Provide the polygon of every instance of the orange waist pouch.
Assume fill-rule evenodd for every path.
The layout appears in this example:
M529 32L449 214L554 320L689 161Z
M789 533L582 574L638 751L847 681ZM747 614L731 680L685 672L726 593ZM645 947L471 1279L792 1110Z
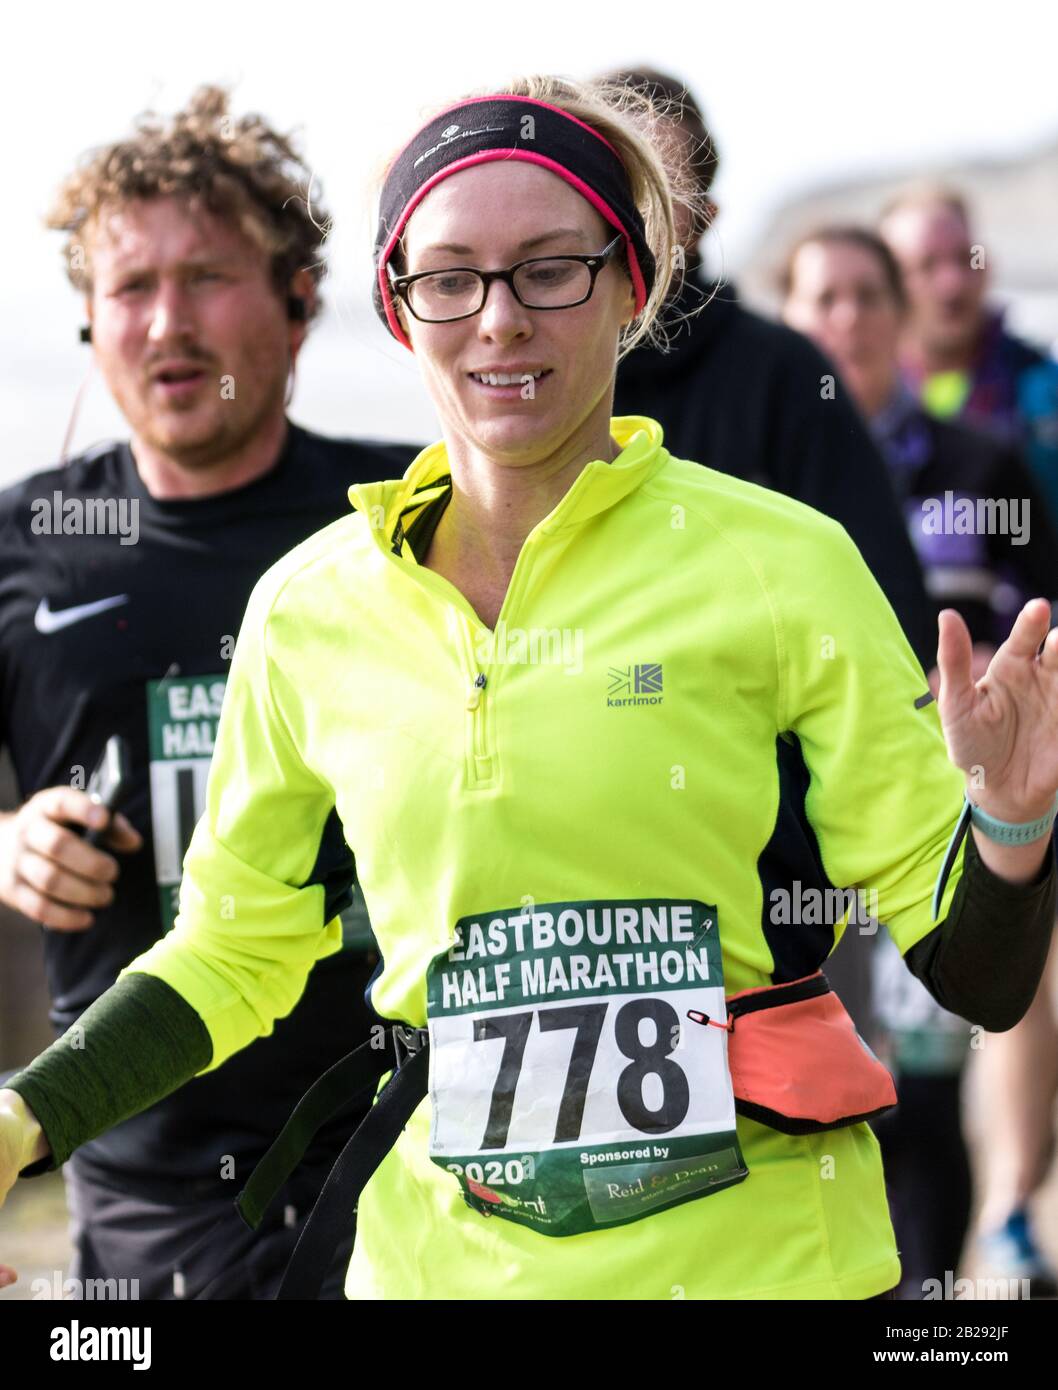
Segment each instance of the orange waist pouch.
M893 1107L898 1102L893 1078L856 1031L853 1021L820 970L810 976L785 984L755 988L727 998L728 1024L728 1059L737 1113L789 1134L807 1134L867 1121Z

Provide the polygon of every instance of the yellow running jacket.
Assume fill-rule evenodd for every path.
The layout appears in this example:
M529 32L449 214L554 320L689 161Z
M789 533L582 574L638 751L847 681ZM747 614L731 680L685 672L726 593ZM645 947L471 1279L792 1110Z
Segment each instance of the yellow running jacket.
M361 1196L349 1298L865 1298L897 1284L900 1272L876 1139L866 1124L795 1138L734 1114L723 1026L723 996L816 971L843 930L873 931L873 921L833 928L795 875L798 835L839 890L857 890L903 953L935 926L930 898L963 801L963 776L948 760L935 703L891 609L842 527L794 500L669 454L652 419L614 418L619 458L591 462L523 544L495 630L488 631L453 585L417 563L407 533L450 484L444 443L424 449L403 479L351 488L354 512L303 543L267 572L253 591L227 681L204 813L186 856L174 930L126 968L161 977L199 1012L213 1040L212 1070L294 1008L315 961L340 947L339 923L320 929L324 886L307 885L327 817L337 807L382 955L370 998L382 1016L431 1029L431 1090ZM942 919L962 873L959 855L939 904ZM794 834L780 809L780 787L799 812Z

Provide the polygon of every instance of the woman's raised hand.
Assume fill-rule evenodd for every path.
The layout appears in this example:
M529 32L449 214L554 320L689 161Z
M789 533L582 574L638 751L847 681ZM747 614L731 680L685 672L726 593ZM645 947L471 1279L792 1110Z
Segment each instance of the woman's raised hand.
M972 643L967 625L955 609L942 610L939 621L938 667L940 676L938 707L951 761L966 773L971 800L987 814L1004 821L1024 824L1049 813L1058 790L1058 628L1050 631L1050 604L1040 597L1026 603L980 679L974 680Z

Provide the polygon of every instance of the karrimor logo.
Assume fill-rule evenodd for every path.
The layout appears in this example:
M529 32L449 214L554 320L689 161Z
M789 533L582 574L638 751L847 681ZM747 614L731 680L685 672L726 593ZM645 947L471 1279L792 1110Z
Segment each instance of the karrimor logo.
M454 135L459 130L459 126L456 123L447 127L441 132L442 138L448 138Z
M657 705L663 702L663 671L661 663L643 663L623 668L610 668L608 673L609 685L607 697L607 707L648 705Z

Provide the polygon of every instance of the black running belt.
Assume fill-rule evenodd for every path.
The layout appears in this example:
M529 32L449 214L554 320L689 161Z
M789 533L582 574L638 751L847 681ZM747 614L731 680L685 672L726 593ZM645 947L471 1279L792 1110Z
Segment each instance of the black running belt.
M330 1067L304 1094L276 1139L255 1167L234 1206L245 1227L257 1230L269 1206L297 1167L319 1129L341 1109L366 1091L374 1091L383 1074L394 1072L334 1163L300 1237L276 1298L317 1299L339 1241L355 1229L355 1207L361 1191L384 1158L428 1088L428 1030L395 1023L382 1037L363 1044ZM212 1249L215 1262L234 1246L230 1214L217 1221L185 1251L176 1270L190 1273L196 1260ZM205 1300L228 1271L224 1268L203 1286L180 1295Z
M300 1099L286 1124L256 1166L236 1201L238 1211L248 1226L256 1230L272 1200L297 1166L318 1130L344 1105L369 1088L374 1090L381 1076L396 1066L391 1034L387 1032L380 1048L369 1040L331 1066Z
M351 1224L356 1203L365 1185L396 1141L405 1124L428 1090L428 1044L424 1044L395 1072L339 1156L302 1231L278 1293L277 1300L317 1300L338 1243Z

